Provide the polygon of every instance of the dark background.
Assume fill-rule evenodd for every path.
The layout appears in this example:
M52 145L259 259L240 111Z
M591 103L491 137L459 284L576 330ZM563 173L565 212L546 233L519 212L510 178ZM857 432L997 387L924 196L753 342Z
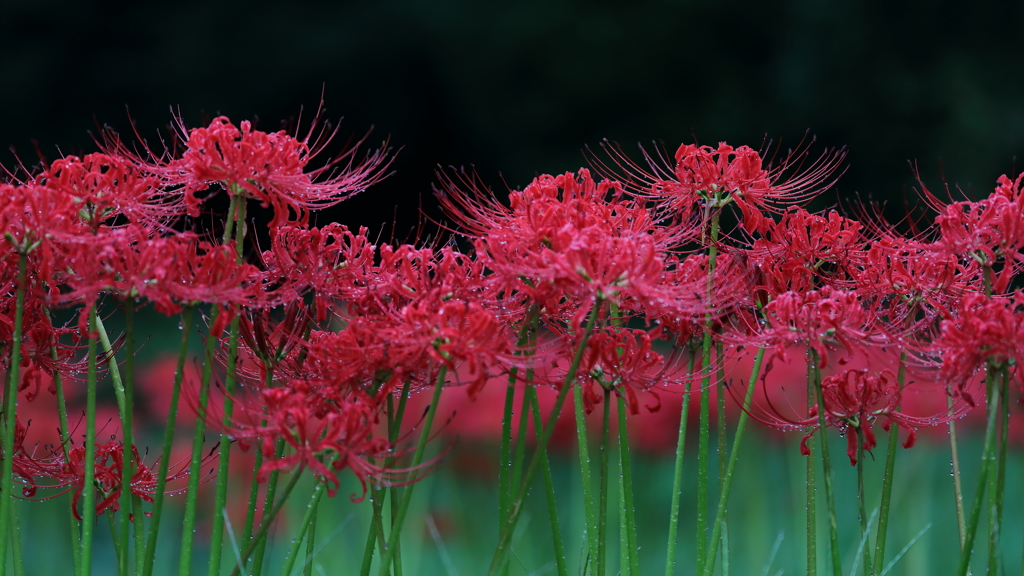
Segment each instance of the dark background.
M807 131L817 136L816 148L848 146L848 171L825 203L854 195L896 199L915 182L907 160L917 160L928 183L939 188L941 168L950 182L984 195L1024 150L1024 2L824 2L809 0L774 2L642 1L492 3L469 0L357 2L228 3L36 2L3 5L0 20L0 163L12 164L11 145L25 161L35 161L34 139L47 157L94 150L88 131L104 123L129 132L128 113L149 141L168 124L172 105L191 127L224 113L236 121L258 117L261 129L274 130L304 109L308 119L324 94L327 118L343 117L341 136L360 135L375 126L369 141L402 147L391 178L327 216L379 229L399 209L399 235L416 224L420 196L429 214L436 214L431 193L437 165L476 165L484 180L499 190L523 186L537 173L569 171L587 163L580 149L606 138L634 151L636 142L663 141L671 151L682 142L761 145L766 134L784 146L796 145Z

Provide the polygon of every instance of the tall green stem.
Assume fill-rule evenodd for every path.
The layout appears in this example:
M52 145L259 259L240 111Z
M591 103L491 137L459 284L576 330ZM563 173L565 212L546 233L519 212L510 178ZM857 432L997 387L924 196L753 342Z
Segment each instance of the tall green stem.
M598 528L598 553L597 560L594 565L597 575L604 576L606 570L605 566L607 543L607 509L610 450L609 442L610 398L610 392L605 390L604 394L602 428L602 438L600 448L601 473L599 481Z
M817 539L816 504L817 482L814 454L818 438L811 437L806 443L807 448L806 465L806 514L807 570L808 576L817 576ZM814 368L811 362L807 363L807 393L808 413L815 409L816 387L814 381Z
M634 501L632 486L631 464L629 454L629 446L626 407L625 399L620 395L617 400L617 410L619 430L620 465L621 469L625 509L625 518L620 521L625 522L628 544L628 552L630 572L631 576L639 576L638 550Z
M260 470L262 467L262 449L256 449L254 456L253 474L250 486L250 492L241 542L246 545L251 540L258 500ZM264 358L263 361L266 368L266 372L264 380L264 387L268 389L272 386L274 369L274 366L269 358ZM265 417L261 422L261 426L265 426L266 422ZM266 414L266 407L264 407L264 414Z
M261 545L265 544L269 528L291 493L301 476L302 468L298 468L293 474L292 478L282 491L280 498L275 502L269 502L272 506L270 513L265 513L261 523L260 529L240 555L243 559L248 558L253 555L257 548ZM231 571L230 576L238 576L242 569L236 564ZM254 570L251 574L253 576L258 576L259 572Z
M879 521L877 530L874 563L872 569L872 574L879 576L883 569L888 523L894 474L894 466L898 443L899 425L893 421L890 428L885 470L883 481L881 501L879 511ZM906 368L906 352L902 351L897 376L898 387L901 395L904 387ZM897 412L902 408L896 407ZM960 507L962 515L962 503Z
M512 503L508 518L488 571L488 576L493 576L499 572L504 564L511 547L511 539L520 514L529 486L539 467L540 456L546 449L557 420L560 414L569 390L573 386L586 346L604 302L602 298L597 298L590 313L575 355L566 374L565 380L559 392L542 435L538 440L537 451L531 461L516 498Z
M995 514L997 527L996 542L994 548L998 552L1000 534L1002 525L1006 470L1009 418L1010 414L1009 407L1009 387L1008 382L1009 378L1008 369L1004 367L1001 372L1001 397L1002 401L1001 420L1001 434L998 461L998 474L996 488L996 499Z
M592 485L588 439L583 403L582 391L579 386L573 386L574 405L581 472L586 523L586 538L588 549L588 561L592 568L591 573L598 574L594 565L598 556L597 521L598 515Z
M542 457L542 472L544 479L550 523L551 527L557 574L561 576L568 576L562 536L558 518L556 497L554 491L553 480L547 455L545 453ZM540 410L535 388L529 384L525 390L532 408L535 433L538 437L543 433Z
M311 526L320 500L325 492L325 484L322 482L318 482L315 488L312 496L299 527L299 532L293 539L281 573L284 576L290 576L299 552L303 538L307 533Z
M727 472L727 435L725 375L724 343L720 340L715 341L715 351L718 371L716 379L717 420L718 469L720 494L724 492L725 477ZM730 570L728 539L728 515L726 510L721 520L721 550L723 561L722 569L723 576L729 576ZM716 561L710 558L708 563L712 564Z
M89 331L88 346L88 355L86 425L85 453L82 506L82 575L87 576L91 575L92 544L95 513L95 490L94 486L95 474L96 402L97 367L97 340L95 336L97 328L96 304L90 306L88 326Z
M958 441L957 428L955 419L951 419L948 423L951 452L951 461L953 476L953 482L958 531L961 551L963 551L966 535L966 522L963 498L962 478L959 460L958 449ZM947 395L947 408L951 414L953 411L953 398Z
M260 530L253 538L251 550L253 561L252 576L260 576L262 571L269 528L269 524L275 516L271 513L275 504L275 498L280 475L280 471L274 469L268 479L262 514L260 521ZM278 438L275 447L275 460L280 459L283 454L285 443L283 438ZM243 554L243 560L247 560L251 556Z
M680 501L681 496L685 441L691 391L693 370L696 356L691 353L687 366L685 390L683 394L680 421L675 458L673 482L673 489L671 499L667 551L665 575L672 576L674 572L678 522Z
M998 394L993 396L992 391L995 387L993 370L990 369L987 378L987 388L989 392L987 399L988 405L986 431L983 452L983 459L979 477L977 490L968 522L966 528L964 543L957 572L957 576L966 576L968 571L974 543L988 481L988 474L996 472L992 469L995 464L995 452L994 447L996 422L998 418L999 404Z
M182 334L166 425L165 428L157 478L157 482L145 551L142 575L151 576L153 569L165 495L166 480L169 468L169 462L172 448L181 388L183 379L188 346L189 335L191 331L194 305L186 305L183 310L181 325ZM136 522L142 522L142 518L137 518Z
M54 386L57 400L60 440L60 445L66 461L68 457L70 438L66 400L64 391L62 374L59 370L55 370L53 376ZM71 548L74 574L78 575L81 569L80 524L73 511L69 505L67 512L69 518L70 532L72 539L72 544ZM50 359L56 363L59 358L57 343L53 341L50 345ZM49 310L44 308L44 314L48 323L52 326ZM69 494L69 500L73 497Z
M696 541L696 573L703 573L707 560L708 525L709 449L709 412L712 362L711 361L713 317L710 309L705 316L702 355L701 401L699 414L697 512ZM719 232L719 219L720 213L716 211L711 216L710 242L708 252L707 305L713 307L711 302L714 292L714 275L717 261Z
M128 572L129 520L128 513L131 508L131 479L134 474L132 419L132 395L130 389L122 379L109 336L101 318L97 317L96 322L98 333L107 361L107 369L112 382L122 427L123 441L123 464L121 482L120 508L122 512L117 529L112 531L111 536L116 541L121 552L118 556L118 575L127 576ZM133 344L132 323L134 306L130 299L125 301L126 311L126 340L127 356L126 361L131 362L133 353Z
M215 576L220 573L225 516L223 512L226 500L231 442L230 436L226 433L221 433L218 468L210 546L209 576ZM227 369L224 386L224 396L222 425L228 430L232 424L233 412L233 397L237 375L237 363L240 319L238 315L240 311L236 309L230 325ZM234 187L235 211L229 214L229 221L234 221L234 237L237 263L242 264L244 242L246 203L243 191ZM225 245L230 237L230 227L225 233Z
M858 510L859 520L861 531L861 540L866 543L869 536L869 532L868 517L866 512L864 468L864 451L863 447L864 437L863 431L861 427L857 427L856 431L858 444L857 448ZM869 546L864 545L862 550L863 556L863 567L865 576L872 576L873 570L873 564Z
M814 383L818 404L818 417L820 432L820 441L826 501L828 507L829 521L830 550L833 567L833 574L838 575L842 574L838 535L838 529L835 508L835 502L832 484L833 476L827 434L827 423L825 415L825 406L820 371L817 354L812 350L810 354L814 373Z
M393 445L398 442L410 389L410 381L407 380L402 389L397 412L393 411L393 400L389 395L388 399L387 408L389 420L389 440ZM390 500L391 520L391 527L394 528L397 513L400 503L400 494L397 487L391 486L388 490ZM400 536L396 541L394 558L393 562L394 576L402 576L403 572L401 558L401 541ZM386 467L391 468L397 459L392 457L386 460Z
M742 409L738 420L732 447L730 452L716 513L706 564L703 574L707 576L713 574L718 544L722 533L735 468L738 461L739 451L744 434L749 411L757 381L760 375L765 349L761 348L756 353Z
M398 540L411 500L415 484L411 484L405 488L399 508L394 520L394 524L388 538L387 548L384 552L384 558L380 566L380 576L386 576L395 554ZM415 469L421 464L432 425L437 409L447 372L447 367L442 365L439 370L434 392L417 446L413 456L410 468Z
M0 576L5 575L8 541L9 519L14 496L13 485L14 440L16 428L17 395L21 357L22 329L25 301L25 294L27 278L27 255L20 254L18 264L18 270L15 314L12 338L10 368L4 394L3 413L4 420L3 441L2 480L0 480L0 530Z

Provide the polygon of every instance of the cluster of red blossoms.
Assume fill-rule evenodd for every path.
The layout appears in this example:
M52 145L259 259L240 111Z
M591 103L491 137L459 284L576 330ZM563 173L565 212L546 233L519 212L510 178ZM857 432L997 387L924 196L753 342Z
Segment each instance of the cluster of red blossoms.
M917 427L948 422L975 405L980 367L1017 364L1024 352L1024 296L1014 291L1024 243L1022 178L1002 178L990 198L944 205L925 192L937 214L932 227L909 238L882 222L858 222L833 211L810 213L801 205L830 185L843 153L828 153L804 166L804 151L771 166L751 147L682 145L668 163L636 164L621 154L591 170L541 176L503 202L468 178L446 181L439 200L467 248L381 244L341 225L309 226L309 212L341 201L379 180L391 160L382 151L357 162L352 151L314 170L307 165L323 149L324 139L263 132L218 117L209 127L182 131L183 153L137 153L111 136L100 153L59 159L37 171L23 170L0 186L0 343L6 370L19 364L17 392L32 400L44 373L69 386L83 385L85 342L96 335L88 317L94 309L151 305L163 315L207 309L213 378L235 382L221 410L190 393L202 419L244 446L256 446L262 454L261 481L275 472L308 469L334 493L343 468L374 484L412 481L425 467L400 468L403 421L392 409L417 391L463 383L471 396L494 377L512 375L517 385L561 387L571 373L589 412L611 394L624 397L632 413L658 409L663 388L700 381L686 363L705 337L724 344L712 362L720 366L762 347L773 361L803 355L809 370L834 370L820 380L824 405L797 412L761 377L765 392L748 410L766 424L813 434L822 421L850 435L852 460L860 437L866 450L875 445L874 425L905 427L910 447ZM149 501L156 487L153 466L145 466L134 445L80 445L65 427L56 448L31 449L19 433L4 456L29 497L39 488L59 488L100 492L96 513L116 506L126 463L131 463L131 492ZM223 240L182 230L214 194L230 194L232 208ZM260 254L240 244L248 199L273 208L269 247ZM913 391L954 399L954 407L925 415L904 413L903 399ZM99 374L116 370L116 345L99 357ZM55 326L50 320L58 310L74 310L79 321ZM84 487L86 461L93 463L94 487ZM895 362L908 374L903 380L893 376Z

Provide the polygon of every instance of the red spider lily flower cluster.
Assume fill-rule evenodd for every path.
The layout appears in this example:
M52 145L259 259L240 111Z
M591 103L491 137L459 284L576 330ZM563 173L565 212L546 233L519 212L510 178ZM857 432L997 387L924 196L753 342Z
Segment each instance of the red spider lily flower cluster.
M310 167L334 134L312 130L303 138L283 132L268 133L220 117L204 128L180 129L181 151L137 153L111 134L102 153L62 159L0 184L0 359L20 378L5 407L37 397L45 375L79 390L84 370L117 376L118 340L97 357L83 358L98 338L93 312L148 306L165 315L206 311L207 362L199 391L184 392L204 425L223 433L222 470L230 443L258 451L257 482L307 469L332 497L341 487L343 470L355 476L365 497L370 487L413 483L437 462L421 462L422 444L409 464L409 435L424 422L423 443L430 437L432 417L403 419L402 409L412 393L459 385L471 399L498 377L517 387L552 387L562 402L575 386L587 413L614 395L635 415L660 409L663 394L726 384L720 374L756 349L768 350L768 365L802 356L813 396L805 412L766 371L747 412L767 425L805 433L803 444L825 426L847 435L850 460L876 446L875 424L905 428L907 449L915 443L916 429L957 419L976 404L979 368L1007 368L1024 359L1024 296L1015 291L1024 243L1022 179L1002 177L990 198L945 205L925 189L934 225L910 237L881 221L858 222L835 211L809 212L805 203L830 185L844 152L829 152L812 161L802 149L775 163L750 147L685 145L642 166L616 151L610 165L538 177L503 202L469 176L445 180L439 199L459 239L445 245L379 243L341 225L310 226L310 213L342 201L382 178L391 158L383 149L358 160L353 148L318 167ZM115 512L128 494L160 503L159 486L186 478L219 454L199 457L200 437L190 467L146 464L128 436L99 445L73 445L65 429L50 456L36 457L23 447L25 434L18 426L13 447L3 457L30 497L41 487L71 493L75 514L96 495L95 513ZM224 240L183 232L211 193L231 196ZM245 244L244 209L249 199L272 209L269 246L258 254ZM921 417L906 391L951 400L952 409Z

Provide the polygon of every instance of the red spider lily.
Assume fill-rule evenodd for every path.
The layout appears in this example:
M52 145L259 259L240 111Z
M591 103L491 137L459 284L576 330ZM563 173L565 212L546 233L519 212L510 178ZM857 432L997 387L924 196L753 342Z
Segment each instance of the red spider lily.
M671 166L660 153L657 159L643 152L649 166L643 167L628 158L621 150L612 149L612 159L618 170L601 164L601 168L610 173L623 171L630 190L640 197L654 201L661 208L678 215L685 220L699 208L718 209L734 201L741 213L743 226L748 233L765 232L772 220L765 213L781 214L790 205L806 201L832 185L835 179L829 180L845 156L845 151L827 151L801 171L808 149L794 151L777 166L766 165L760 153L746 146L735 148L723 142L717 147L682 144L676 152Z
M266 283L282 302L292 301L311 289L317 294L317 317L320 322L326 317L326 297L347 299L362 288L361 282L373 267L376 248L367 237L367 229L363 228L355 235L343 225L331 224L320 229L314 228L309 229L287 226L271 229L271 248L262 254Z
M941 373L958 387L959 392L973 405L973 398L964 389L983 365L999 366L1005 365L1016 366L1024 359L1024 295L1018 291L1011 296L991 298L979 293L965 294L952 314L941 322L939 338L934 343L933 352L941 358Z
M36 398L45 376L53 376L56 372L64 375L66 380L80 377L86 370L87 358L83 357L76 359L76 355L84 348L84 344L66 344L61 342L61 337L69 335L76 337L80 334L75 328L64 327L54 327L44 309L41 299L32 298L25 301L22 336L20 381L18 385L18 392L28 390L24 396L30 401ZM13 338L13 321L15 300L13 296L8 298L0 297L0 342L11 342ZM10 355L2 355L0 359L0 367L8 368L11 360ZM101 375L106 370L106 366L99 367ZM118 348L120 343L114 342L113 347ZM50 381L50 392L55 393Z
M392 484L407 483L416 480L409 475L415 470L389 469L372 461L398 456L388 441L373 435L381 408L366 395L330 381L292 380L286 386L263 389L259 396L259 404L242 403L229 434L244 443L258 443L263 454L264 461L257 478L264 482L272 471L289 471L299 468L307 468L326 485L331 497L341 485L336 472L349 468L364 487L361 496L352 495L352 500L359 503L365 496L368 482ZM276 441L283 438L288 449L283 456L276 456Z
M63 489L56 493L47 495L43 500L55 498L73 490L72 511L78 520L82 520L78 505L84 489L86 455L84 445L67 449L66 455L62 452L55 453L43 460L34 460L33 465L37 481L32 485L33 495L35 488L50 489ZM119 511L125 450L122 442L113 439L95 447L94 464L94 487L99 493L95 514L100 515L108 510ZM153 472L159 466L144 464L136 446L131 446L136 469L130 481L130 492L148 502L153 503L157 480ZM170 482L188 477L188 458L170 467L166 481ZM203 466L216 458L216 454L212 453L203 460ZM167 494L183 493L183 489L168 490Z
M479 303L471 300L448 299L446 294L433 291L402 308L396 321L382 331L381 338L387 343L387 354L393 371L398 374L410 374L427 370L433 364L443 364L451 371L457 371L473 378L467 391L473 396L487 380L490 368L501 365L506 358L509 337L505 327L492 312Z
M652 336L659 337L664 330L675 336L677 341L683 342L702 330L709 313L714 324L720 324L728 316L751 306L755 287L746 264L729 253L721 253L717 256L714 274L710 273L708 256L704 254L692 254L681 260L675 257L669 257L659 283L645 289L646 294L636 299L623 302L621 308L638 314L657 325Z
M748 253L749 262L759 270L764 280L764 288L773 296L789 290L802 291L812 289L819 278L830 285L835 280L841 280L863 259L864 243L859 223L841 216L833 211L824 216L810 213L801 208L792 208L784 214L779 222L770 221L766 228L764 237L756 240Z
M834 343L843 346L847 359L858 345L871 343L873 318L869 310L865 308L856 292L839 290L825 285L822 289L801 293L791 291L783 293L763 307L767 324L761 328L763 341L762 346L775 346L777 356L785 358L786 347L804 343L817 353L819 367L826 367L828 360L828 346Z
M283 131L268 133L253 129L250 122L244 120L238 128L225 117L217 117L208 127L186 130L178 118L177 122L186 148L184 154L178 159L157 158L152 153L149 160L133 157L133 161L144 171L153 174L161 180L165 189L181 190L189 214L197 217L200 200L195 194L216 185L273 207L275 213L270 227L284 226L293 210L298 222L305 224L308 218L308 211L332 206L363 190L381 179L390 159L384 150L378 150L360 162L355 162L356 148L349 149L319 169L306 169L309 163L333 137L333 133L324 138L322 130L314 139L314 126L302 141Z
M977 264L973 261L964 261L934 245L908 242L898 238L884 238L873 243L864 255L864 264L854 281L860 290L881 295L893 295L912 300L920 299L935 307L944 307L969 289L979 276Z
M647 209L624 196L621 184L613 181L596 182L587 170L557 176L541 175L522 191L510 193L510 208L505 208L476 189L466 194L450 184L441 202L453 218L474 237L477 255L508 290L526 294L531 300L553 310L564 296L584 299L594 296L618 302L630 296L641 297L646 289L660 280L667 249L682 242L689 233L678 228L658 228Z
M650 393L655 403L644 406L651 412L657 412L661 406L660 398L654 388L659 385L673 383L678 367L675 353L669 360L653 350L651 336L643 330L609 328L595 333L588 339L585 352L580 365L578 382L584 393L585 410L590 413L603 394L600 390L609 390L626 399L630 413L637 414L639 410L638 392Z
M0 254L4 257L11 253L30 255L32 268L41 280L49 280L55 271L61 268L60 254L55 250L56 238L80 229L80 218L73 198L59 191L30 183L22 185L0 184Z
M925 417L909 415L901 411L903 394L894 375L887 369L874 374L866 370L849 370L823 379L821 384L826 426L834 427L847 437L847 453L852 466L857 463L858 436L863 435L862 448L868 452L878 445L873 426L879 418L885 418L882 428L888 431L894 422L908 432L902 447L909 448L916 443L917 428L943 424L962 416L971 408L969 404L961 402L952 410ZM773 414L750 414L755 418L768 425L784 429L811 428L801 441L800 450L803 455L810 455L807 443L814 434L820 430L819 407L816 403L806 418L791 418L776 410L769 399L768 404Z
M259 368L258 381L264 383L268 371L274 369L303 349L302 342L311 320L309 311L302 301L294 301L285 307L283 320L275 322L270 319L270 310L262 309L240 314L240 330L241 340L249 355L256 360ZM241 365L239 372L243 371Z
M108 224L117 216L123 216L130 222L143 226L164 229L171 220L185 213L180 194L162 187L159 179L141 170L127 158L117 155L94 153L83 157L69 156L55 161L33 179L37 182L72 197L85 228L96 232L101 225Z

